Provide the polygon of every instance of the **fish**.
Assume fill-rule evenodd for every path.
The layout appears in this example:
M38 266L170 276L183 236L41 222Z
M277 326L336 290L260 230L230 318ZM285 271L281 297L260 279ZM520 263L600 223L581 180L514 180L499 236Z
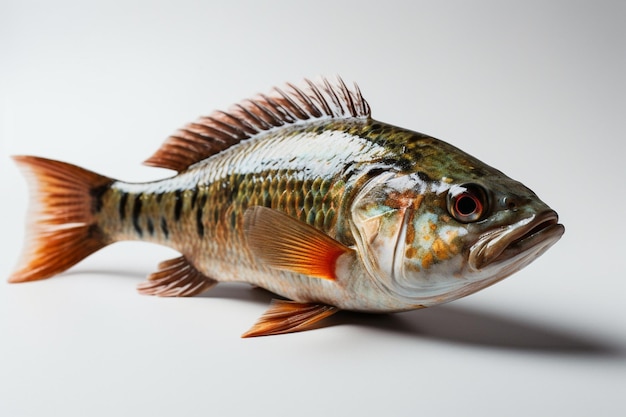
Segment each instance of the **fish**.
M27 155L13 156L32 190L23 254L8 282L16 283L44 279L61 273L113 242L134 240L161 244L176 250L181 256L165 261L138 286L140 294L169 297L186 297L205 292L221 282L245 282L276 294L267 310L242 337L266 336L306 330L340 310L374 313L387 313L414 310L449 302L484 289L528 265L559 240L565 231L555 212L527 187L450 144L430 136L372 119L371 109L356 83L350 86L341 79L321 78L315 81L306 79L299 84L289 83L231 106L227 111L215 111L188 124L171 135L144 164L176 171L172 176L145 183L122 182L65 162Z

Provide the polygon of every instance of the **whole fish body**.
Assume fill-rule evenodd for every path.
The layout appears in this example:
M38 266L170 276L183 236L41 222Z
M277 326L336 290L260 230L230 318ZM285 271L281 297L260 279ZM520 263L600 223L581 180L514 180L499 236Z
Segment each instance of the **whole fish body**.
M301 88L291 84L233 106L228 112L218 111L187 125L168 138L146 164L176 170L177 176L148 183L130 183L114 180L66 163L30 156L13 157L31 179L33 212L22 262L9 281L20 282L47 278L63 271L110 243L126 240L148 241L172 247L183 255L165 262L139 286L140 293L163 296L190 296L203 292L222 281L239 281L257 285L282 296L244 336L269 335L301 330L341 309L372 312L396 312L431 306L465 296L492 284L521 269L558 241L564 231L556 214L528 188L451 145L432 137L371 119L370 108L357 87L349 88L340 78L334 84L325 79L315 83L307 80Z

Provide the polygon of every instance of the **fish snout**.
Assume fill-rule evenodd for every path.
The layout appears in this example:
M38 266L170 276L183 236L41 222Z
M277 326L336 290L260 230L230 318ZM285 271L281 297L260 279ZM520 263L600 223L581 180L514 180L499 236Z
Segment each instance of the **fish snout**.
M558 215L553 209L547 209L539 213L522 219L510 225L500 227L483 233L474 245L470 248L469 265L472 269L478 271L492 265L524 263L524 265L544 252L561 238L565 230L564 226L558 222Z

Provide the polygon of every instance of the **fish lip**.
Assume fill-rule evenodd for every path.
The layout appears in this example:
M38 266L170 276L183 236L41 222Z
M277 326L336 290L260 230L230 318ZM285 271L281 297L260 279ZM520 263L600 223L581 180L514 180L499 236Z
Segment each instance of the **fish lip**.
M479 270L491 265L499 264L517 259L523 260L530 257L534 258L540 255L560 239L565 229L563 225L558 222L558 214L552 210L547 210L523 219L511 225L488 231L479 237L478 241L470 248L469 264L472 269Z

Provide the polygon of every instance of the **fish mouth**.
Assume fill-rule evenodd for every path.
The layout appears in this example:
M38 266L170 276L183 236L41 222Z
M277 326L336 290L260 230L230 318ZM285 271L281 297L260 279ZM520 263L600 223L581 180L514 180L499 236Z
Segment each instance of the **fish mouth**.
M478 240L470 249L469 264L472 269L481 270L489 266L501 265L510 269L510 273L520 269L542 254L561 238L565 229L563 225L558 223L558 214L552 210L547 210L510 225L486 232Z

